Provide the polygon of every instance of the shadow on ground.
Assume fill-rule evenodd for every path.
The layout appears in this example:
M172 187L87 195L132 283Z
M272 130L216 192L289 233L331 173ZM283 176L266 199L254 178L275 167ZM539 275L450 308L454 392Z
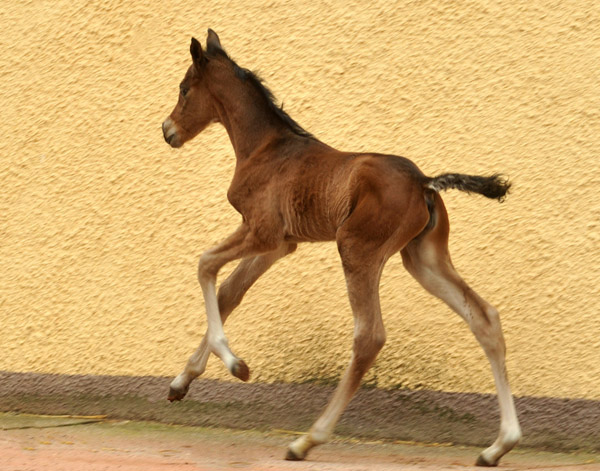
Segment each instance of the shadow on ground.
M109 418L151 421L173 424L265 431L273 430L306 431L324 407L333 391L333 386L314 385L224 383L211 380L199 380L193 384L188 397L181 402L171 404L166 399L170 377L101 377L0 373L0 411L43 414L105 415ZM489 445L496 437L499 421L496 397L492 395L445 393L425 391L362 389L345 412L336 430L337 436L367 439L467 445L482 447ZM516 403L524 434L521 445L548 450L600 452L600 401L566 400L550 398L517 398Z

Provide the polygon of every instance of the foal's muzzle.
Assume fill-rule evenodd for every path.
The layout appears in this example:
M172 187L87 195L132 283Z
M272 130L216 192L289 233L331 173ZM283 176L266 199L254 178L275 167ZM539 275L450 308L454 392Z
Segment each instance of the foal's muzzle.
M163 122L162 127L163 135L165 140L171 147L176 148L181 147L182 143L178 134L177 126L173 120L169 117Z

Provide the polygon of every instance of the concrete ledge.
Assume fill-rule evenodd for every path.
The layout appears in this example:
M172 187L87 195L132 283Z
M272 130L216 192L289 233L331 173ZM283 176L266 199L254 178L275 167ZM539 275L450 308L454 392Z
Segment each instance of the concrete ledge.
M170 404L166 399L170 377L136 377L57 375L0 372L0 411L55 414L107 415L111 418L145 420L179 424L265 430L274 429L305 431L325 406L334 387L311 384L252 384L221 382L212 380L196 380L184 402ZM336 430L339 435L367 438L487 446L494 440L499 423L497 402L495 395L400 390L361 389L344 414ZM600 401L569 399L523 397L515 399L524 434L522 445L546 449L567 451L571 450L600 451Z

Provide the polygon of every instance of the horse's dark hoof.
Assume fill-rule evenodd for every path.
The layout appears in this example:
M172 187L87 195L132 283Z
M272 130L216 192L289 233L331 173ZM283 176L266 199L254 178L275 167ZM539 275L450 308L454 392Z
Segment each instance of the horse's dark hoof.
M250 371L248 367L244 361L239 358L237 362L233 367L231 371L232 375L245 382L249 380L250 376Z
M304 460L304 457L299 456L294 452L290 449L289 448L285 457L285 460L292 461L300 461Z
M481 454L476 461L476 466L485 467L496 467L498 463L497 462L493 463L488 462Z
M184 390L176 389L170 387L169 392L168 399L170 402L179 401L183 399L187 393L188 392L188 388L182 389Z

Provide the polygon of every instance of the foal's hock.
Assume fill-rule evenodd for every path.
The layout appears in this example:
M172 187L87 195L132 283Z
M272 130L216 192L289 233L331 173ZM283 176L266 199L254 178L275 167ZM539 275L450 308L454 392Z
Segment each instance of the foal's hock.
M381 315L378 288L383 267L390 256L400 251L405 267L425 289L445 302L467 322L489 359L497 389L501 415L500 433L496 441L479 456L477 465L492 466L519 441L521 433L506 374L504 341L497 310L472 290L453 268L448 251L449 220L439 192L452 188L500 200L505 197L510 185L500 174L487 177L448 173L428 178L408 159L392 155L341 152L325 144L306 131L275 103L271 93L254 73L237 65L224 50L216 33L209 29L206 50L193 38L191 44L192 63L181 82L178 103L163 124L164 139L173 147L180 147L212 123L219 122L226 128L236 155L236 167L227 195L230 202L242 216L242 224L226 239L200 256L198 276L205 300L208 327L206 335L182 372L171 383L169 400L180 400L185 396L192 381L203 373L210 353L219 357L233 375L244 381L249 380L249 368L228 346L223 324L249 288L277 260L293 252L299 242L335 240L341 257L355 323L352 358L327 408L307 433L290 444L286 459L303 460L311 448L328 440L337 422L386 340L386 335ZM239 265L216 291L216 279L220 268L232 260L240 260Z

